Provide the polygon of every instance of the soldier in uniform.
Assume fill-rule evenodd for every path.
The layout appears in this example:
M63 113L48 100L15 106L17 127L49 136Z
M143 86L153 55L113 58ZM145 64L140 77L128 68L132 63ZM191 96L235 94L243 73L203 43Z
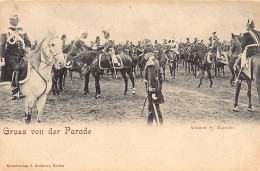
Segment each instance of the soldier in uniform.
M188 38L186 38L187 42L185 44L186 48L187 47L191 46L190 39Z
M158 60L155 59L154 54L154 50L152 46L149 42L149 40L146 40L144 46L144 54L145 54L144 58L146 62L145 69L145 73L144 75L146 88L148 95L148 114L149 112L147 124L150 125L154 122L153 121L156 117L157 114L158 116L159 122L156 118L156 121L163 125L163 120L159 105L165 102L162 93L162 77L160 68Z
M197 42L198 44L198 40L197 37L195 37L193 43L194 46Z
M103 50L102 50L106 55L106 57L109 62L111 67L116 66L114 65L119 66L120 66L120 64L116 58L116 56L114 46L114 41L110 39L110 33L109 35L108 31L104 30L102 32L104 36L104 37L106 40L105 44L102 46ZM111 54L108 54L110 50L111 48Z
M126 54L131 56L131 45L129 44L129 40L126 40L126 42L124 46L123 47L123 52L126 53Z
M73 62L75 58L83 52L87 50L91 50L92 48L89 46L84 43L86 42L84 42L88 35L88 33L87 32L83 32L81 38L73 42L73 44L71 49L69 53L68 52L68 56L69 64L72 60Z
M6 64L11 66L12 70L12 98L13 100L18 99L23 97L20 92L19 85L19 69L20 63L23 57L24 57L31 47L31 44L27 35L23 30L22 28L18 26L20 20L18 15L17 14L13 14L10 18L10 26L7 31L7 33L1 35L1 42L0 51L1 61L6 61Z

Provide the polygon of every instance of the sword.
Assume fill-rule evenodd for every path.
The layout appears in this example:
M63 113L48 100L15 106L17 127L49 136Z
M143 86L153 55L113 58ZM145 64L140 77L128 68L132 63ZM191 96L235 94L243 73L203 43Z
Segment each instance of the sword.
M142 118L144 116L143 113L145 106L148 96L149 95L147 95L144 102L141 114Z
M157 125L160 125L158 114L157 109L153 101L152 99L152 102L155 113L156 121L157 121Z

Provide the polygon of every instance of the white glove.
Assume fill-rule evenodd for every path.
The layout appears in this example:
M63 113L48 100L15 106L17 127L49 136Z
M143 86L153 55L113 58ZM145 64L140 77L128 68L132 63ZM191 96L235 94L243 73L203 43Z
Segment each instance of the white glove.
M157 98L155 94L152 94L152 98L153 100L157 100Z

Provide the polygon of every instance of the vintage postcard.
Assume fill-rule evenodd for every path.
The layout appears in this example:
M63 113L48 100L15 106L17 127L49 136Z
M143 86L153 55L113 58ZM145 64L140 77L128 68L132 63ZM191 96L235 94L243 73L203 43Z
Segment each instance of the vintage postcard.
M256 1L183 1L96 1L0 1L0 55L1 59L0 96L0 170L6 171L41 170L76 170L229 170L260 170L260 31L260 3Z

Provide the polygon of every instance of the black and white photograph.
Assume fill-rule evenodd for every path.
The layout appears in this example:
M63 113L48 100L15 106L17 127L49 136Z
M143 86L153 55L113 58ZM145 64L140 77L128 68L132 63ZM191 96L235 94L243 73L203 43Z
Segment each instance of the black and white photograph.
M259 1L110 1L0 1L0 55L1 59L0 84L0 154L4 155L0 162L0 170L213 170L260 170L260 22Z

